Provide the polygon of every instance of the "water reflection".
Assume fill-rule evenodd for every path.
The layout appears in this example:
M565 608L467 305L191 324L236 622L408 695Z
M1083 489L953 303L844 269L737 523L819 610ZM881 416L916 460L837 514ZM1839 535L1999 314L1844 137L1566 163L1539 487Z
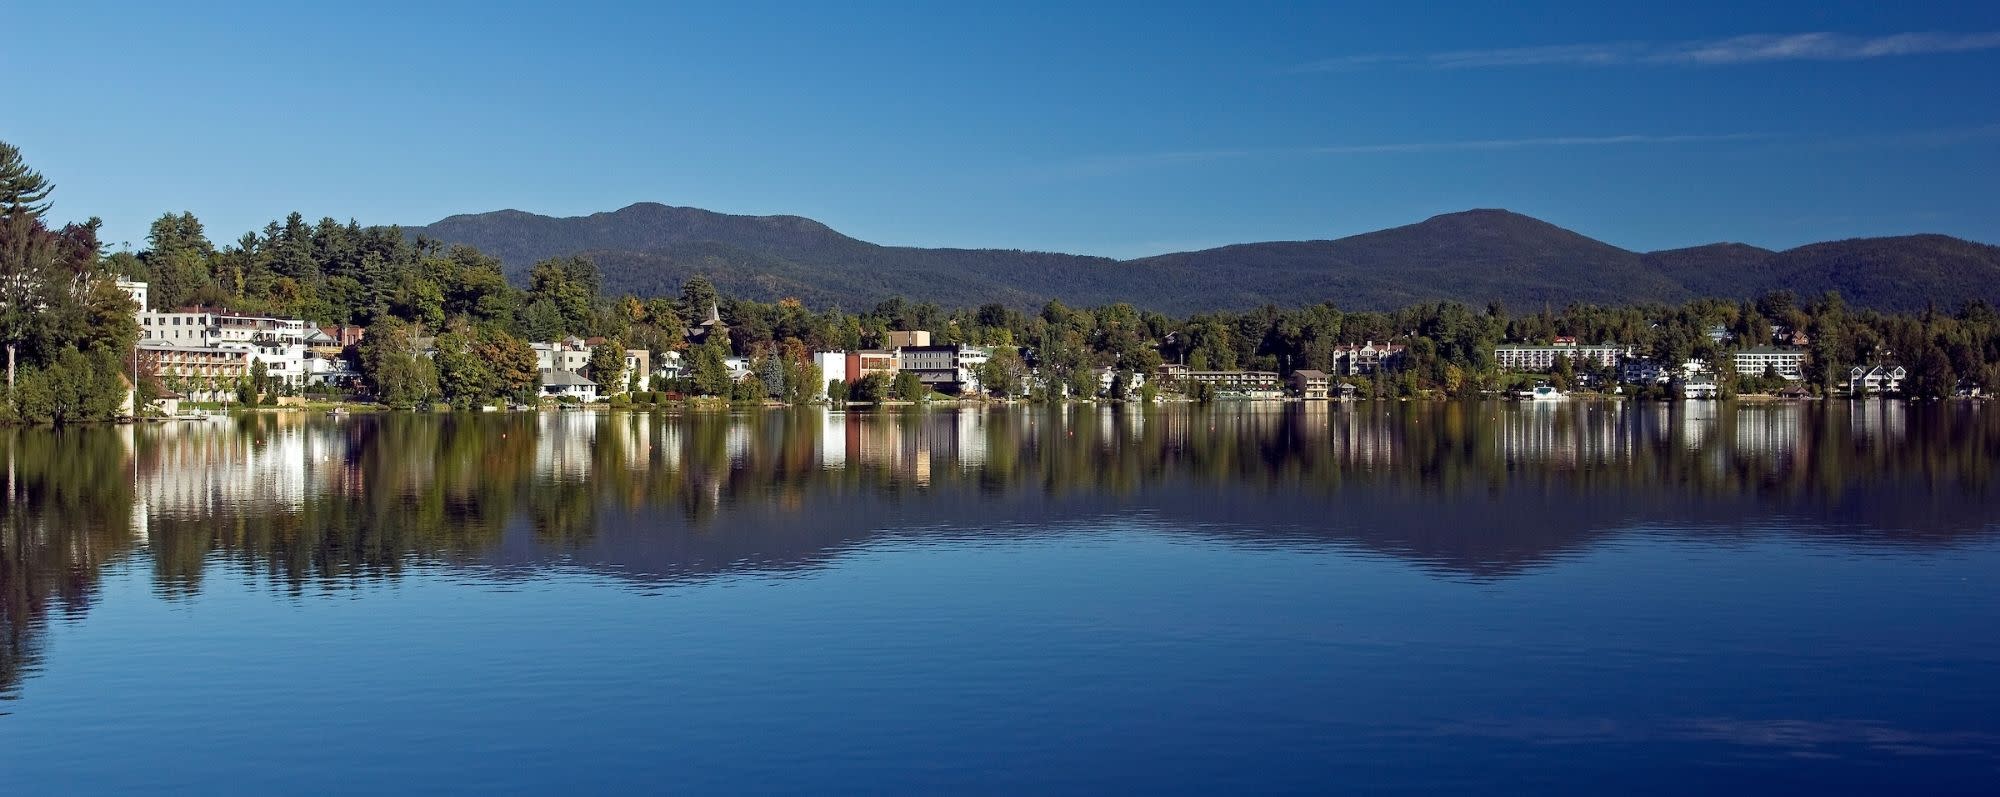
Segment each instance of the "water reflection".
M86 611L104 567L138 553L162 597L191 595L219 573L243 573L288 590L337 588L350 580L392 578L415 565L477 569L502 576L556 566L591 568L648 583L810 567L884 534L1033 535L1118 518L1244 544L1335 547L1410 561L1443 578L1495 579L1550 565L1608 535L1634 532L1720 536L1805 532L1843 545L1932 546L1991 531L2000 422L1979 404L1673 405L1336 404L1135 410L1086 408L848 413L819 411L677 416L574 413L329 418L285 413L138 428L0 431L6 480L0 506L0 693L7 697L40 662L40 632L50 620Z

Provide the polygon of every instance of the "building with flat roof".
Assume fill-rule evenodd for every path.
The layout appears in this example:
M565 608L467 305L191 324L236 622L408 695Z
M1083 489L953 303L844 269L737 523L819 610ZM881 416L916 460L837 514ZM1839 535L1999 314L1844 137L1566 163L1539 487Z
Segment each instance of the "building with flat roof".
M1205 384L1213 387L1219 394L1237 397L1274 398L1279 397L1281 385L1279 374L1275 372L1234 370L1222 371L1204 371L1190 370L1183 373L1179 377L1183 384Z
M196 401L219 401L235 395L236 386L249 375L251 366L250 352L241 346L219 347L191 345L153 339L138 342L136 355L140 372L152 374L167 389Z
M847 366L848 362L848 353L844 351L819 351L812 354L812 361L819 369L822 382L820 388L823 392L835 381L845 384L848 380ZM827 393L826 398L833 399L844 398L844 396L834 396Z
M1580 345L1570 338L1558 338L1557 343L1550 345L1506 344L1496 346L1494 354L1496 365L1503 370L1522 372L1546 372L1553 369L1558 359L1566 357L1573 363L1579 365L1589 363L1608 368L1617 366L1623 358L1632 355L1631 346L1609 343L1593 345Z
M979 388L975 369L991 357L986 350L962 344L947 344L935 346L923 345L904 346L897 349L898 371L913 372L927 387L947 393L976 393Z
M1768 371L1775 371L1779 377L1789 380L1799 380L1803 378L1803 367L1806 357L1806 351L1802 349L1764 346L1739 350L1731 354L1736 373L1740 376L1760 377Z
M1294 372L1291 379L1293 390L1302 398L1309 400L1325 400L1329 398L1331 378L1326 372L1310 369L1301 369Z

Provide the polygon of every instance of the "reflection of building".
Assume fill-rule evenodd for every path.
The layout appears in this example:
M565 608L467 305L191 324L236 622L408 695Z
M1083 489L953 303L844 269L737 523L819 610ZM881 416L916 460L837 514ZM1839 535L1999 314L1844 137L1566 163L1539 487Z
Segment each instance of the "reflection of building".
M840 469L845 467L847 456L847 418L845 413L829 409L822 412L820 427L820 466L827 469Z
M592 472L592 451L596 442L599 415L593 413L577 412L541 413L537 418L538 438L535 468L537 476L543 478L584 479Z
M158 445L151 446L154 459L138 476L138 494L151 512L169 516L204 517L226 507L237 511L290 510L301 507L317 481L325 488L327 479L338 479L343 469L344 440L335 432L297 424L252 437L231 426L169 424L157 427Z
M1736 449L1740 457L1754 455L1788 462L1796 454L1800 439L1801 425L1805 416L1803 407L1797 404L1740 408L1734 414L1736 429Z

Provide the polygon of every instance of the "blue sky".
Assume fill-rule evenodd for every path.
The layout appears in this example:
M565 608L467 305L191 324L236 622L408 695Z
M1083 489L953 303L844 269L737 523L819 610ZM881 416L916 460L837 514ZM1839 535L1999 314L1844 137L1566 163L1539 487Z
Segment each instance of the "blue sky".
M289 212L404 225L501 208L574 216L649 200L737 213L799 213L879 243L1030 248L1128 256L1254 240L1338 237L1472 207L1509 207L1625 247L1648 249L1730 240L1775 247L1859 235L1941 232L2000 243L2000 3L1787 2L1745 10L1732 3L1620 4L1054 4L971 8L969 4L372 3L79 3L5 3L9 45L0 62L15 79L0 104L0 134L57 184L58 217L103 216L108 240L142 247L146 224L164 211L193 210L220 244Z

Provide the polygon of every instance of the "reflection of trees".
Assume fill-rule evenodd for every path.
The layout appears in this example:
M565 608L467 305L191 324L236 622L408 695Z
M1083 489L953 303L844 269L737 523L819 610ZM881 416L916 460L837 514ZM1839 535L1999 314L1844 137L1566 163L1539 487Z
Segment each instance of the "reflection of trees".
M850 413L798 410L726 414L388 415L336 420L292 414L251 414L217 425L4 431L0 443L10 474L0 502L0 694L34 665L39 629L50 610L86 608L103 565L143 543L162 595L192 594L209 573L232 570L298 591L397 575L413 564L491 557L512 533L528 546L578 552L601 543L606 528L728 568L745 556L802 563L823 559L829 547L880 530L883 506L921 507L934 522L985 525L1035 502L1058 519L1152 508L1229 535L1291 535L1359 545L1459 573L1504 574L1642 518L1720 527L1775 514L1798 515L1818 532L1905 543L1985 531L2000 452L2000 422L1980 405L1887 403L1760 406L1574 403L1549 408L1488 403L1373 403L1104 409L1088 407Z
M132 547L130 459L123 439L105 429L28 430L0 428L0 466L6 469L0 489L0 700L10 696L26 673L39 665L40 635L49 611L79 612L89 607L103 566Z

